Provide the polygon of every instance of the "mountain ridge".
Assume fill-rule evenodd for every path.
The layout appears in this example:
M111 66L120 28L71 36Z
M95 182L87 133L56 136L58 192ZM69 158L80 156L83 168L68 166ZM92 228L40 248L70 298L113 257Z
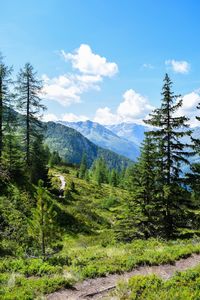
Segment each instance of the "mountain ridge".
M93 121L88 120L86 121L72 122L60 121L56 122L58 123L67 126L76 130L81 133L81 134L87 138L96 145L112 151L118 154L126 157L130 159L135 161L139 155L140 151L139 150L139 146L134 143L134 142L127 139L122 136L119 136L114 132L105 126Z
M45 142L49 147L51 151L58 151L59 155L67 162L76 164L80 164L83 154L86 154L89 167L92 165L93 161L99 157L103 157L110 168L122 169L133 163L134 162L125 157L107 149L98 146L93 143L88 139L81 134L81 133L74 129L58 123L52 122L47 122L46 125L45 138Z

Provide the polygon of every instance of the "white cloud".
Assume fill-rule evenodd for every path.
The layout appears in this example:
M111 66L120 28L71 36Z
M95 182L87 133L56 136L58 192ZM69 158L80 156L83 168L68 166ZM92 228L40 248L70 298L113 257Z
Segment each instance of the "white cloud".
M84 121L88 120L88 117L83 115L76 115L72 113L68 113L63 115L62 116L60 120L69 122L73 122Z
M121 118L117 114L113 114L110 109L111 108L105 107L103 108L101 108L97 109L94 119L94 121L101 124L110 125L114 124L119 123L121 122Z
M195 91L185 95L182 97L183 103L182 107L180 108L179 109L177 113L178 116L185 116L189 118L190 118L189 123L192 127L199 126L199 121L197 121L195 117L198 115L199 115L199 109L198 111L196 107L200 101L200 93Z
M148 63L144 63L142 66L142 68L149 69L154 69L154 66L152 64Z
M64 75L57 77L51 79L46 76L48 75L44 75L46 79L45 80L43 89L44 97L48 99L57 101L58 102L62 105L64 106L68 106L72 104L73 103L79 103L80 101L80 97L81 91L79 86L74 81L71 77L71 79L66 75Z
M53 78L49 78L45 73L42 77L44 84L43 93L44 91L45 98L59 102L62 106L69 106L74 103L80 103L82 94L90 90L100 90L99 84L103 81L103 77L110 77L116 74L118 70L117 64L112 62L107 62L106 58L105 58L93 53L90 47L87 45L82 44L79 48L72 53L65 53L64 49L61 52L65 60L69 60L72 64L73 68L79 70L81 73L72 73L64 74Z
M104 125L117 124L123 122L131 122L139 124L143 124L143 121L154 108L149 102L147 98L138 93L131 89L128 89L123 95L123 100L118 106L115 112L112 112L110 108L106 107L98 108L93 119L93 121L97 122ZM176 114L178 116L185 116L190 118L189 124L193 127L199 126L199 122L195 118L199 113L196 107L200 101L200 91L194 91L187 94L182 97L183 104ZM57 121L59 120L71 122L85 121L89 119L86 115L77 115L73 113L69 113L63 114L59 117L52 113L43 115L43 121Z
M47 114L44 114L42 118L42 121L46 122L51 121L58 121L58 119L56 115L51 113Z
M117 110L117 114L121 116L123 118L127 120L128 119L141 119L145 117L154 107L150 105L148 99L131 89L130 89L126 91L123 96L123 102L121 102Z
M51 121L55 122L60 121L76 122L81 121L85 121L89 119L87 116L83 115L78 115L71 113L62 114L61 116L58 116L52 113L47 113L49 114L44 114L42 118L42 121L46 122Z
M173 59L171 60L166 60L165 63L168 67L169 65L175 73L180 73L185 74L189 72L190 68L190 64L186 61L177 61Z
M99 90L99 88L98 83L102 81L102 78L98 76L88 75L65 74L60 76L56 77L50 79L47 75L43 75L42 77L44 81L43 93L44 93L45 98L59 102L61 105L65 106L69 106L74 103L78 103L82 102L80 96L85 92L92 89Z
M98 122L105 125L114 124L122 122L131 122L140 123L144 122L142 120L146 118L146 117L154 108L149 102L147 98L143 96L131 89L128 89L123 95L123 100L119 105L115 113L112 112L109 107L100 108L97 110L94 118L94 121Z
M112 62L108 62L105 57L93 53L89 45L85 44L81 44L79 48L77 49L72 53L67 53L63 50L62 49L61 53L66 61L71 61L74 69L78 69L81 73L88 74L104 76L112 77L114 75L118 72L118 67L116 63Z

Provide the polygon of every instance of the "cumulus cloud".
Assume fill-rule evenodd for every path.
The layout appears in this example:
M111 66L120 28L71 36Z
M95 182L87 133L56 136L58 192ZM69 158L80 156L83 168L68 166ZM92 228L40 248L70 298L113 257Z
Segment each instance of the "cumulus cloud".
M81 88L77 82L75 82L71 75L64 75L50 79L46 74L42 77L45 78L44 84L43 91L45 98L59 102L60 104L64 106L68 106L72 104L73 103L79 103L80 101L80 95L82 91Z
M123 96L123 100L119 105L118 109L117 110L117 114L122 117L122 118L127 120L130 119L130 120L135 119L141 119L145 117L154 107L150 105L148 99L145 97L136 92L132 89L130 89L125 92Z
M74 103L80 103L81 101L81 97L80 97L83 93L93 89L95 90L99 90L99 88L98 83L102 81L101 77L97 76L89 75L65 74L63 75L57 77L51 78L50 78L46 75L41 76L43 77L44 83L43 92L45 97L51 100L54 100L58 102L62 105L65 106L69 106Z
M89 45L85 44L81 44L79 48L77 49L72 53L67 53L63 50L62 49L61 53L66 61L71 61L74 69L78 69L81 73L88 74L111 77L117 73L118 71L118 67L116 63L107 61L106 58L92 52L92 50Z
M121 103L119 105L115 113L112 112L109 107L100 108L97 110L94 118L94 121L98 122L105 125L114 124L122 122L128 122L143 123L143 119L147 118L146 117L154 108L149 102L147 98L138 93L132 89L128 89L123 95L123 99Z
M97 122L101 124L106 125L117 124L123 122L131 122L139 124L143 124L143 121L154 108L149 102L147 98L133 90L129 88L123 95L123 99L114 112L108 107L97 108L93 121ZM183 103L182 107L176 112L176 116L185 116L190 119L189 123L192 127L199 126L199 123L196 119L196 115L198 115L198 111L196 107L200 101L200 91L194 91L187 94L182 97ZM86 115L77 115L73 113L69 113L63 114L59 117L52 113L43 115L43 121L65 121L72 122L85 121L89 119Z
M190 68L190 64L186 61L178 61L173 59L171 60L166 60L165 63L167 66L171 67L174 72L176 73L180 73L185 74L189 72Z
M62 116L60 120L69 122L73 122L84 121L88 120L88 117L83 115L77 115L72 113L68 113L63 115Z
M183 103L182 107L178 109L177 115L179 116L183 115L189 118L190 118L189 123L191 126L192 127L199 126L199 121L197 121L195 117L198 115L197 106L199 102L200 104L200 94L198 91L194 91L185 95L182 97Z
M64 106L69 106L74 103L80 103L82 94L90 90L100 90L99 84L102 82L104 77L111 77L115 75L118 71L117 64L112 62L108 62L105 57L93 53L91 49L88 45L83 44L72 53L66 53L63 49L61 52L66 61L70 61L73 68L79 71L79 72L64 74L53 78L49 78L45 73L42 77L44 84L43 92L45 96L45 98L57 101Z
M114 124L122 122L121 121L121 117L119 115L112 113L110 108L106 107L102 108L97 109L94 119L94 121L101 124L110 125Z
M42 121L46 122L51 121L56 121L54 122L58 121L58 119L56 115L51 113L47 114L44 114L42 118Z

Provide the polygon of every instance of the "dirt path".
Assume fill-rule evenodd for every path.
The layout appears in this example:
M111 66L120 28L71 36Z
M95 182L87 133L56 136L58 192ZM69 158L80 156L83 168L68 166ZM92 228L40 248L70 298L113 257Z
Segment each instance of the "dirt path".
M136 268L130 272L126 272L122 274L111 274L106 277L102 277L93 279L86 280L80 283L77 283L74 287L74 289L68 289L59 291L52 294L47 297L48 300L62 300L67 299L71 300L98 299L103 299L109 291L115 288L119 280L127 280L131 277L135 275L140 275L155 274L166 280L173 276L176 271L183 271L190 268L194 267L200 263L200 254L194 254L189 257L185 259L181 259L177 261L174 265L167 264L158 266L143 266Z
M61 183L60 190L64 191L66 183L65 179L63 175L55 175L60 179Z

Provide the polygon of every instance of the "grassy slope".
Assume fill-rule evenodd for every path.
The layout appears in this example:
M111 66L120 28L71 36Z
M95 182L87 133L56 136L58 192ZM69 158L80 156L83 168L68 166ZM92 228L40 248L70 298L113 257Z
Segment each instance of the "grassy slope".
M115 221L116 217L121 209L124 201L128 201L131 199L131 195L128 191L118 188L114 188L109 185L104 184L100 187L94 182L87 182L83 180L76 177L77 169L67 167L67 171L70 174L63 173L63 169L59 168L50 170L50 174L54 176L60 174L64 175L66 182L66 189L69 185L73 181L75 185L75 192L71 192L71 199L64 201L60 201L59 206L70 214L76 217L77 221L83 222L85 226L89 231L97 233L100 231L110 228ZM54 184L57 188L60 186L60 182L58 178L56 178L56 182L53 178ZM66 167L64 169L66 172Z
M60 183L56 175L61 174L65 177L68 187L72 180L75 184L75 191L71 193L70 199L62 199L55 196L55 207L58 212L58 220L65 231L63 235L63 250L58 255L51 257L48 261L44 263L39 259L5 258L0 261L0 283L3 285L0 293L0 299L34 299L39 295L57 290L62 287L66 287L78 280L99 276L103 276L109 273L127 271L139 265L146 264L160 264L172 262L182 257L186 257L194 252L200 252L200 244L199 240L179 241L170 241L168 242L151 239L147 241L137 240L129 244L120 244L115 241L112 226L121 209L123 201L127 201L131 196L128 192L118 188L113 188L107 185L99 187L94 183L88 183L83 180L76 178L76 169L70 168L59 168L50 170L55 190L59 188Z

